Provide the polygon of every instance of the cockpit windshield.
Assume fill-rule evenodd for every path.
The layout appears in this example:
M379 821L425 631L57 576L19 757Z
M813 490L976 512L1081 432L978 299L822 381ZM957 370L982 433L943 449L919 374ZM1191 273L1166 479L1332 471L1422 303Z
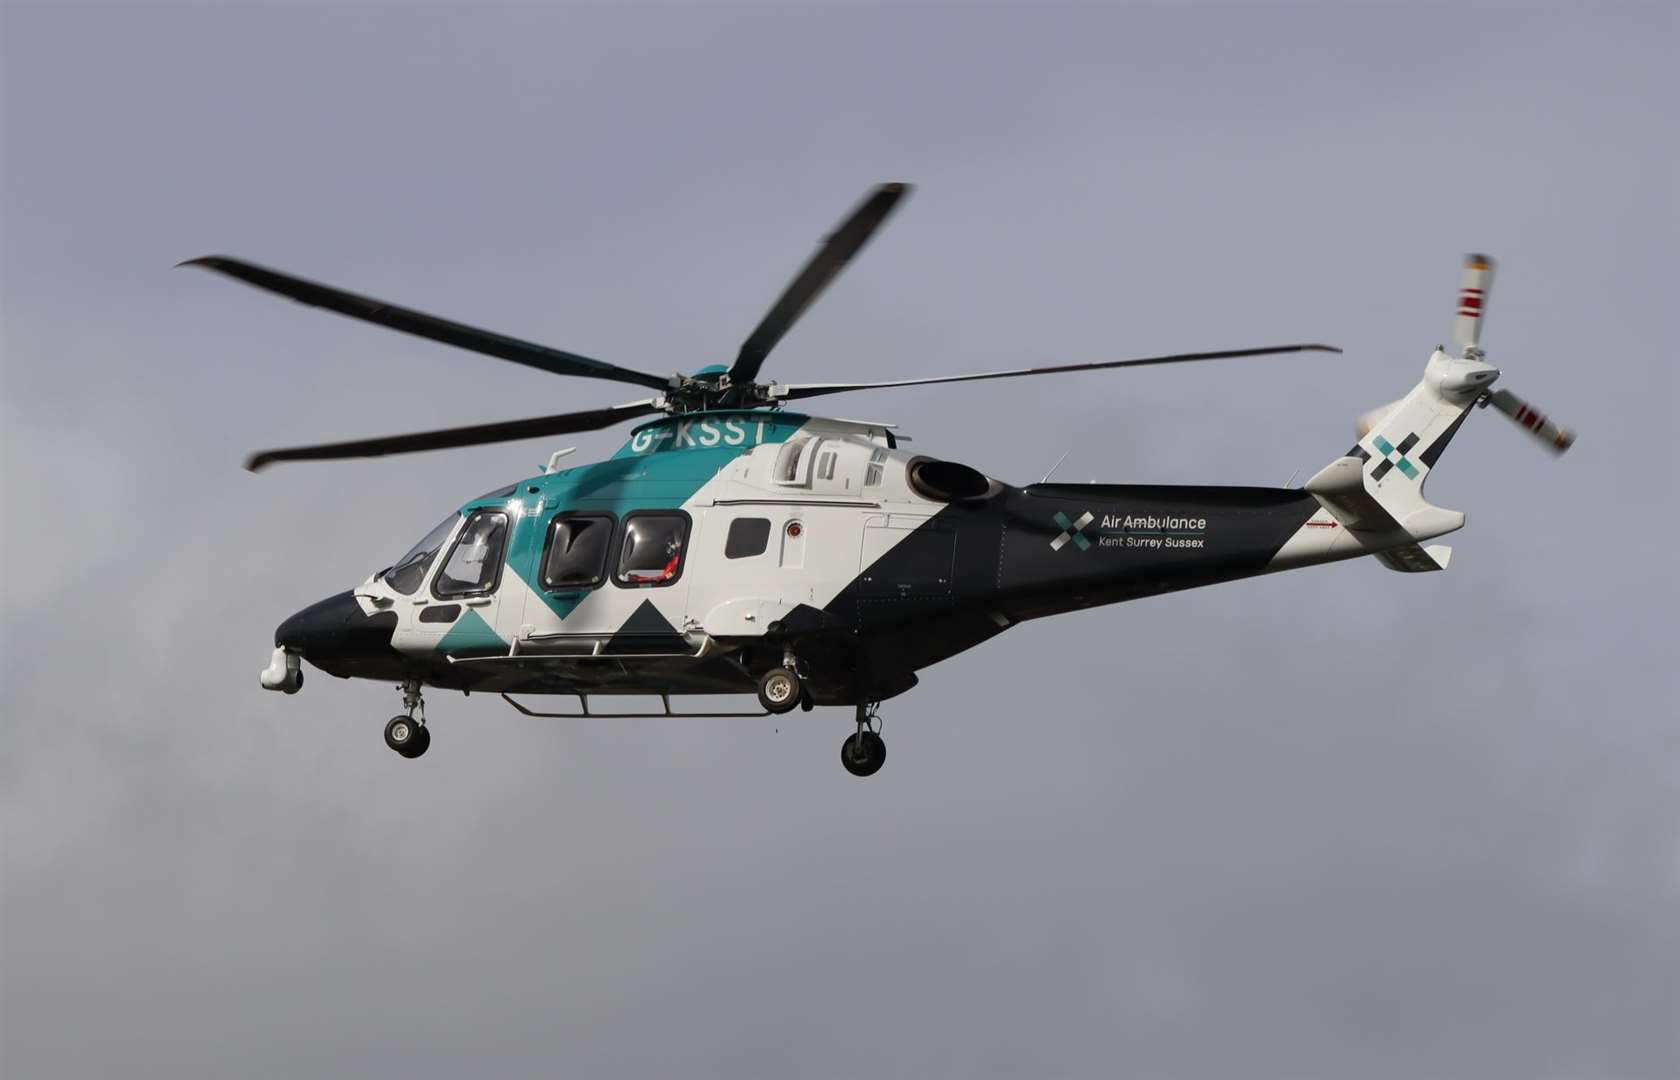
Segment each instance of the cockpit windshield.
M384 581L394 590L403 595L411 595L420 587L431 564L459 521L461 515L455 512L429 532L382 576Z

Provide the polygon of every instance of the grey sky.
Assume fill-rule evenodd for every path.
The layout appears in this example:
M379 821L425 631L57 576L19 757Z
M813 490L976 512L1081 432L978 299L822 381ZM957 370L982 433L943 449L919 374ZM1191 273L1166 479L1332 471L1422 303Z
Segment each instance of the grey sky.
M1680 731L1674 719L1675 22L1670 7L835 8L6 7L0 24L3 532L0 1069L8 1076L970 1076L1652 1078L1680 1075ZM315 673L295 699L257 689L276 622L388 562L452 506L545 460L549 442L245 475L237 462L255 448L606 405L635 393L560 379L325 316L171 264L220 251L639 368L675 371L727 359L816 241L873 181L920 184L889 227L771 358L777 379L877 378L1304 340L1338 342L1347 354L846 397L836 414L901 422L922 448L1025 483L1071 447L1062 479L1280 484L1345 450L1355 414L1400 396L1449 330L1459 254L1484 249L1501 258L1484 342L1512 388L1581 430L1573 453L1554 462L1491 413L1475 417L1444 459L1430 497L1470 516L1447 574L1400 576L1366 560L1033 623L935 669L885 711L892 760L868 782L841 771L842 709L771 721L532 722L488 700L433 694L434 749L411 764L379 744L396 693ZM610 454L621 432L576 438L581 458Z

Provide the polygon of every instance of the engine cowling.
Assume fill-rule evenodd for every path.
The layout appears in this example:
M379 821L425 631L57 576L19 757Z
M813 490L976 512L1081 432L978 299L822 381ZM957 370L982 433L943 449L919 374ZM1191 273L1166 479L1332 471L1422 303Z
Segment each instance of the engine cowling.
M915 492L931 500L943 502L967 501L985 498L998 491L998 485L976 469L959 463L929 458L920 458L912 462L907 471L908 482Z

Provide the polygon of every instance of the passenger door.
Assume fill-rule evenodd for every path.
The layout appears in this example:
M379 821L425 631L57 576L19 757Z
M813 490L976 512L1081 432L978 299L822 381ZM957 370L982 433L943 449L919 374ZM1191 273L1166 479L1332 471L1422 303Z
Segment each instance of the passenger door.
M775 617L773 613L761 619L761 607L778 601L781 590L779 531L785 508L754 505L750 507L714 506L696 512L696 532L689 545L693 571L689 586L687 617L715 634L756 636L763 633L763 625Z
M690 585L689 566L694 522L690 515L682 509L635 510L624 516L616 536L616 546L609 561L614 613L613 625L605 629L616 638L635 639L617 643L631 649L646 648L652 651L679 651L687 647L679 638L686 620L686 603Z
M609 631L610 597L600 597L608 577L609 558L613 555L617 523L616 515L604 510L563 510L545 523L531 565L524 573L531 586L520 630L521 638L558 639Z

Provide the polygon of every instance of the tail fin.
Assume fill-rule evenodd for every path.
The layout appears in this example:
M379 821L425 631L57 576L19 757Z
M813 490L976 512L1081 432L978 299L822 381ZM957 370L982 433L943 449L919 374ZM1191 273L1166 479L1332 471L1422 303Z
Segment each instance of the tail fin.
M1329 464L1304 485L1345 528L1358 535L1372 550L1403 547L1456 530L1464 525L1464 514L1431 505L1423 495L1424 484L1440 456L1487 385L1497 376L1497 370L1478 360L1455 358L1438 348L1430 358L1423 379L1400 401L1362 417L1360 441L1345 455ZM1417 554L1428 558L1430 565L1415 569L1441 568L1446 562L1419 548Z
M1455 357L1439 346L1428 360L1422 380L1403 399L1360 417L1358 444L1309 480L1305 486L1324 508L1273 557L1275 569L1372 553L1391 569L1413 572L1445 569L1452 550L1444 545L1420 546L1420 542L1462 528L1465 515L1429 504L1422 493L1428 476L1473 405L1491 404L1555 453L1563 453L1574 442L1574 434L1507 390L1490 391L1501 372L1484 361L1480 345L1481 323L1493 277L1493 260L1486 255L1473 254L1465 257L1454 336L1463 355Z

